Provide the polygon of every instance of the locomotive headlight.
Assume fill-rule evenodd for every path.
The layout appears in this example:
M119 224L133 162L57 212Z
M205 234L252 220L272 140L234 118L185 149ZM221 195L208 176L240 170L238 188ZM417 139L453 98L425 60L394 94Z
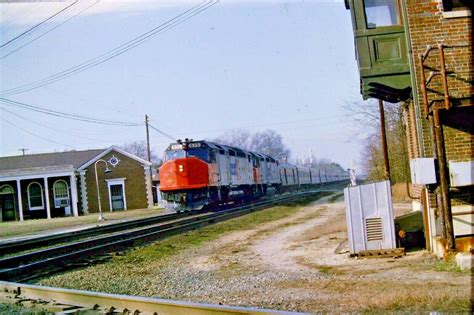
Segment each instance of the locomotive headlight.
M184 170L184 166L183 165L179 165L178 168L179 172L183 172Z

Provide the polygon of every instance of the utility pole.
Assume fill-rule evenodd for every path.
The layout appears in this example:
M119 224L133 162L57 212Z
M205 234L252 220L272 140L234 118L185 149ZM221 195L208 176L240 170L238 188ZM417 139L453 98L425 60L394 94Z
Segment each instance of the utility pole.
M22 155L25 156L26 155L25 152L29 149L25 148L22 148L18 149L18 151L22 151Z
M147 157L149 162L151 162L151 154L150 147L149 130L149 119L148 115L145 114L145 118L146 134L147 152Z
M386 179L390 180L390 170L388 154L387 141L385 127L385 121L384 108L383 101L379 99L380 122L381 129L381 133L382 149L384 158L385 176Z

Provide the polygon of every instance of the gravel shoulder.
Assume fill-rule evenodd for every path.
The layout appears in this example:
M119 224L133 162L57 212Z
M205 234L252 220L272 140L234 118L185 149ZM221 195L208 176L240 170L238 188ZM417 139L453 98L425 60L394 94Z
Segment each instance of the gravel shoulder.
M252 306L306 312L377 312L386 310L421 311L470 311L471 277L469 273L458 271L443 263L437 261L429 254L423 251L409 253L403 258L354 259L349 257L347 251L340 254L335 253L336 248L343 247L346 239L344 206L340 199L334 201L334 196L329 196L305 206L289 208L286 216L255 226L225 233L209 241L183 249L161 259L153 258L154 245L137 251L147 251L150 255L137 255L132 252L115 259L113 266L108 263L70 272L42 280L40 284L72 287L78 289L107 291L113 293L140 295L202 302L244 306ZM410 207L405 204L395 205L399 212L405 212Z

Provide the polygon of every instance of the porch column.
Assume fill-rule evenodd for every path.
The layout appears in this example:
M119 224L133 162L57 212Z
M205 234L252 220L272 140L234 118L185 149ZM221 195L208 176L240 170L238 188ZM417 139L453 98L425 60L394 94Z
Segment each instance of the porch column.
M78 204L77 188L77 184L75 174L72 174L70 177L71 196L72 200L72 207L73 215L77 217L78 215L78 209L77 202Z
M82 210L84 214L88 214L89 213L88 208L87 190L86 179L86 172L87 171L83 170L79 172L80 178L80 182L81 196L82 206Z
M22 200L21 189L20 180L18 179L16 180L17 192L18 207L19 213L19 217L20 221L22 221L24 220L23 215L23 205Z
M46 206L47 218L51 220L50 198L49 200L49 189L47 177L43 177L44 181L45 191L45 198Z

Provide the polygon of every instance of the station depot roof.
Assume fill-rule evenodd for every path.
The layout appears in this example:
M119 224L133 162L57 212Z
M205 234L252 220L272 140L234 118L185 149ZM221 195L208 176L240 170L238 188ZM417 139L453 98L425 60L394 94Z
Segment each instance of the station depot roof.
M106 149L95 149L97 150L72 151L49 153L25 155L18 156L0 157L0 172L14 170L29 168L52 167L70 165L74 168L77 168L88 161L92 159L105 150Z
M16 175L50 172L65 171L79 171L87 167L110 152L117 152L137 161L144 166L151 166L151 163L118 147L112 146L105 149L100 149L76 151L70 151L49 153L25 155L5 157L0 157L0 178L9 177Z

